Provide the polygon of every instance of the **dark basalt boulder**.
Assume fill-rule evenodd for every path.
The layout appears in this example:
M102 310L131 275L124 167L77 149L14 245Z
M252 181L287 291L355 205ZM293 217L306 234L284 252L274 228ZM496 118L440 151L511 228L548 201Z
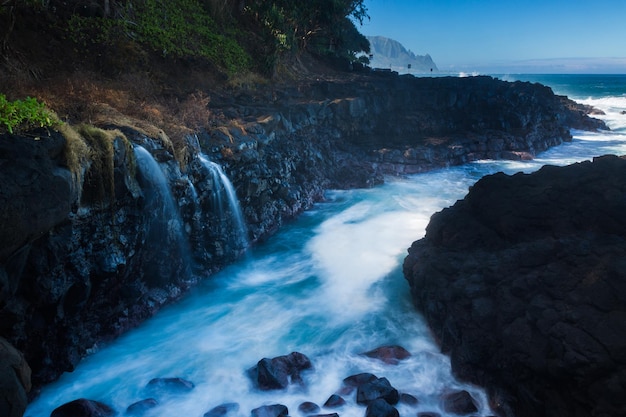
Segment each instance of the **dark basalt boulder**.
M279 404L275 404L271 405L263 406L251 410L251 417L284 417L288 415L288 409L285 405Z
M399 413L397 409L391 405L386 401L382 399L377 399L368 404L366 410L365 417L399 417Z
M82 398L64 404L52 411L50 417L111 417L117 414L112 408L105 404L98 401Z
M474 400L469 392L464 390L444 394L442 398L443 410L448 413L458 415L467 415L478 411Z
M357 387L357 394L356 401L360 404L369 404L378 399L382 399L391 405L398 403L399 399L399 392L391 384L388 379L383 377L384 378L378 378L372 381L365 383Z
M157 400L153 398L150 398L138 401L128 406L126 410L126 414L134 416L142 416L150 410L155 407L159 404Z
M312 368L311 362L304 354L297 352L293 352L288 355L279 356L271 359L265 358L261 359L254 367L248 370L248 375L259 389L264 390L285 389L290 384L302 384L302 380L301 373Z
M315 414L319 412L320 411L320 407L316 404L312 402L302 402L298 407L298 411L303 414L308 415Z
M223 417L229 414L237 412L239 409L239 403L226 403L215 407L210 410L206 413L205 413L203 417Z
M404 274L410 284L413 301L425 317L443 351L450 354L453 372L462 379L486 387L494 411L503 416L532 417L540 415L548 417L626 416L626 232L626 159L611 155L564 167L547 166L532 174L490 175L477 182L464 199L432 216L424 238L413 243L404 262Z
M344 398L337 394L332 394L327 400L324 404L325 409L326 408L336 408L341 407L346 404L346 402Z
M404 348L400 346L391 345L393 346L382 346L371 351L364 353L365 356L383 361L384 363L391 364L398 364L402 360L406 359L411 356L410 352L409 352Z

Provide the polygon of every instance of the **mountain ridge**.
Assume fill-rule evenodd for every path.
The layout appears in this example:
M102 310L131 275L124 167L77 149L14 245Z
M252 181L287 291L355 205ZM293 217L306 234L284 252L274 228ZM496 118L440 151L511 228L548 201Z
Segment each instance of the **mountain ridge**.
M400 73L423 72L438 72L437 66L429 54L421 55L416 55L405 47L398 41L382 36L366 36L370 43L371 53L370 65L374 68L390 69Z

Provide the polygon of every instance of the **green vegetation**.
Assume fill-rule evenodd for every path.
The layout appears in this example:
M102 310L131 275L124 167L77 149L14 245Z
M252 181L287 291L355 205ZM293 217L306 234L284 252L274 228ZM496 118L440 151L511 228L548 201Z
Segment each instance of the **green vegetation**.
M51 127L59 122L46 108L44 104L39 102L34 98L28 97L23 100L7 101L5 94L0 94L0 133L4 130L12 134L16 131L27 130L37 127Z
M205 59L231 75L248 70L252 59L231 34L218 27L207 11L198 1L192 0L142 0L123 4L117 11L117 18L102 16L84 16L72 13L67 23L67 30L71 38L79 44L86 47L90 44L99 44L113 47L122 42L133 41L165 57L195 59Z
M3 49L10 49L12 28L26 25L35 16L43 17L49 28L41 28L61 33L74 42L78 53L89 59L98 60L102 57L120 55L120 60L132 65L134 55L136 62L142 62L143 54L150 52L174 61L183 60L197 64L209 63L230 78L253 70L270 74L281 59L307 51L321 56L353 61L362 52L369 53L369 43L355 25L368 18L364 0L116 0L70 0L63 2L42 2L30 0L14 0L3 3L0 9L0 37Z

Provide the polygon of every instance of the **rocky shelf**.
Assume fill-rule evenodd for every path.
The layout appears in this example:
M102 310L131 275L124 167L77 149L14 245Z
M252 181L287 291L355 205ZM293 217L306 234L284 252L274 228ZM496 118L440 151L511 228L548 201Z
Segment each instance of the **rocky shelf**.
M177 155L159 135L151 137L129 126L99 126L112 131L107 159L86 161L79 176L71 174L63 155L66 140L59 132L37 131L24 136L0 135L0 334L25 357L32 370L33 391L72 368L99 342L113 338L154 314L162 305L177 299L198 281L199 269L206 276L236 259L242 252L241 240L235 236L233 222L219 217L214 196L222 187L208 169L205 158L219 164L233 183L247 225L249 242L255 243L274 233L284 222L312 206L328 188L368 187L381 183L385 174L402 175L483 158L531 158L534 154L571 139L570 128L589 129L607 128L600 121L587 117L586 109L538 84L505 82L487 77L423 79L389 73L332 80L318 79L290 85L275 85L257 89L211 93L211 111L217 115L214 126L187 137L184 156ZM137 160L137 146L142 146L159 165L179 223L160 226L155 211L166 197L155 180ZM170 256L157 241L176 249L177 256ZM17 376L10 374L11 383L24 395Z
M626 159L611 155L564 167L545 166L534 174L494 174L478 181L463 200L433 216L424 238L413 243L404 262L404 274L410 284L413 301L426 318L443 351L450 354L454 373L460 378L487 388L494 410L504 417L559 416L625 416L626 357Z

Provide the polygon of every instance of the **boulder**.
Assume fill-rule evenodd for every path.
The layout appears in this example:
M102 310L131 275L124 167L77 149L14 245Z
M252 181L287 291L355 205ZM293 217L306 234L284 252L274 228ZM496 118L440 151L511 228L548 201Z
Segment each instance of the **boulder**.
M159 404L157 400L153 398L150 398L138 401L128 406L125 413L134 416L141 416L145 414L149 410L155 407Z
M376 399L368 404L366 410L365 417L399 417L399 413L398 410L383 399Z
M279 404L275 404L269 405L259 407L251 410L251 417L286 417L288 414L288 409L285 405Z
M356 401L360 404L368 404L378 399L382 399L392 405L398 403L399 399L399 393L390 383L387 378L382 377L358 386Z
M226 403L215 407L205 413L203 417L223 417L231 413L236 413L239 409L239 404L235 403Z
M547 166L532 174L494 174L479 180L464 199L432 216L424 238L413 243L404 262L404 275L409 282L414 303L426 319L443 351L451 356L452 370L458 378L486 387L493 410L503 416L532 417L537 415L579 417L594 415L626 415L626 330L626 159L609 155L564 167Z
M326 408L336 408L341 407L346 404L346 402L342 396L336 394L332 394L327 400L324 404L325 409Z
M105 404L98 401L82 398L64 404L53 410L50 417L111 417L117 414L112 408Z
M464 390L447 393L442 396L443 410L448 413L459 415L467 415L478 411L474 400L470 393Z
M279 356L271 359L264 358L259 361L256 366L250 369L248 373L253 382L259 389L264 390L285 389L289 384L294 383L299 384L303 382L301 375L303 371L311 369L312 365L307 356L297 352L293 352L288 355Z
M382 346L373 350L364 353L364 355L373 358L380 360L388 364L397 364L401 361L411 356L410 352L409 352L404 348L400 346L391 345L393 346Z
M320 407L316 404L312 402L302 402L298 407L298 411L303 414L307 415L314 414L318 413L320 411Z
M0 397L0 415L8 417L21 417L26 409L27 403L27 394L31 388L31 371L22 354L16 349L5 339L0 336L0 391L2 394Z

